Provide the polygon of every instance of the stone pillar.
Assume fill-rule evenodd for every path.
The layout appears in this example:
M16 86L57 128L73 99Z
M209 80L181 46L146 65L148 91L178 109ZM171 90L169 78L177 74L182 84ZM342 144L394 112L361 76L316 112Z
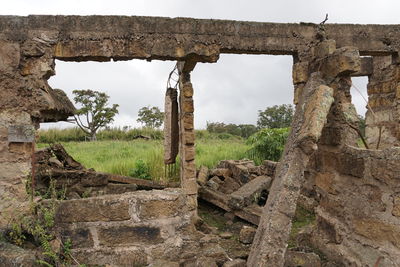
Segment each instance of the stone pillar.
M390 56L384 56L380 57L373 57L373 74L370 76L368 86L369 105L370 109L367 111L366 118L366 136L368 145L372 150L377 148L381 149L396 146L400 146L400 63L396 61L396 57Z
M10 220L28 208L28 195L26 191L26 184L31 174L31 159L34 143L33 141L35 130L29 114L25 112L12 110L4 110L0 112L0 229L9 226Z
M325 40L317 45L313 51L313 57L308 63L297 63L294 67L293 79L295 86L300 85L302 89L298 93L297 105L290 132L280 163L276 169L275 176L266 205L263 208L262 214L247 263L248 266L283 266L292 220L294 216L300 191L304 182L304 172L310 159L318 148L318 141L323 138L324 126L335 108L340 102L339 96L346 93L340 90L345 85L349 90L351 74L360 70L360 59L358 50L352 47L345 47L337 49L333 40ZM334 130L342 129L343 124L347 126L345 130L349 133L348 124L353 124L356 117L354 106L350 105L343 105L343 111L338 120L346 120L346 123L335 124ZM346 135L340 135L339 140L347 143L350 137Z
M179 149L179 120L178 116L179 114L178 107L177 94L177 89L173 88L168 88L166 94L165 98L164 121L164 164L172 164L176 162L176 157L178 153Z
M179 99L180 113L179 117L180 141L181 177L181 186L188 197L189 204L193 209L193 213L197 214L197 198L198 188L196 179L195 150L194 117L193 88L190 78L190 73L193 69L195 65L195 62L178 62L178 68L180 77L179 80L179 92L180 90Z

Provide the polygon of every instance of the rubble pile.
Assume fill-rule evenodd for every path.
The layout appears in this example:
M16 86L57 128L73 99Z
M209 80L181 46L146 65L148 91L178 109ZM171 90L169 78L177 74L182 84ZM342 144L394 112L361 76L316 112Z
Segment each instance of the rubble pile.
M206 167L202 166L197 174L197 181L200 186L199 193L200 198L217 206L228 212L232 212L236 216L253 224L258 225L261 210L260 206L265 204L272 181L277 163L269 160L264 161L262 165L256 167L253 161L249 160L224 160L219 163L215 169L210 170Z
M33 181L34 189L44 195L49 189L52 182L56 190L65 192L65 199L73 199L110 194L121 194L126 192L130 192L138 190L163 189L167 187L177 187L177 184L163 184L152 181L98 172L92 169L87 169L81 164L72 158L65 150L61 144L55 144L35 152L35 173Z

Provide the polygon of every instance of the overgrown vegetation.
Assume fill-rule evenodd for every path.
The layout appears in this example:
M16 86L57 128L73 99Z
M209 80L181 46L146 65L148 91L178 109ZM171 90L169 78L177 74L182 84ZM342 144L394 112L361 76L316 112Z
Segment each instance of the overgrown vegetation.
M246 143L252 147L247 151L247 155L250 159L254 160L256 164L260 164L264 160L266 159L275 161L279 161L283 151L285 143L288 137L289 133L289 128L284 128L270 129L266 128L259 131L253 135L248 139Z
M68 239L64 240L60 240L56 235L54 227L55 225L55 217L57 206L57 200L65 199L65 191L57 191L55 188L55 182L50 180L50 185L47 192L42 195L38 195L43 199L49 199L45 201L35 202L31 198L29 214L25 214L12 218L9 229L5 235L7 241L21 247L25 247L28 243L39 248L41 255L39 255L37 262L38 265L51 267L56 266L71 266L71 265L83 267L86 265L80 264L74 258L71 253L71 251L73 240ZM28 194L31 194L30 182L28 182L26 188ZM35 191L35 195L39 194Z
M179 174L177 171L173 177L169 177L168 181L164 180L166 176L163 158L163 145L162 140L150 140L146 141L140 140L135 140L131 141L108 141L86 142L62 142L67 152L76 160L81 163L87 168L92 168L98 171L140 178L149 179L167 182L170 181L177 181ZM228 159L241 159L245 157L245 153L249 147L241 138L237 138L221 139L215 136L212 138L199 138L196 143L196 164L198 167L202 165L213 167L221 160ZM48 145L44 143L39 143L37 147L42 148ZM179 170L179 160L174 169Z

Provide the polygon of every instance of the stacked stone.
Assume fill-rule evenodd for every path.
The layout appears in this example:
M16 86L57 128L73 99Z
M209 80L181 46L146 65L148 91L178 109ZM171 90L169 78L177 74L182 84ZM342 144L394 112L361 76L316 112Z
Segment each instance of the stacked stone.
M181 168L181 185L190 202L194 216L197 212L197 196L198 190L196 178L195 153L195 148L194 144L195 140L194 125L194 117L193 88L190 78L190 71L186 70L185 66L186 63L181 62L179 71L180 73L179 85L180 93L179 97L180 107L180 146Z
M368 90L369 101L368 102L370 110L369 109L366 115L366 135L368 144L373 148L376 148L379 142L379 148L383 148L395 146L400 146L400 128L399 124L400 118L400 65L393 56L377 56L373 58L373 74L369 77Z

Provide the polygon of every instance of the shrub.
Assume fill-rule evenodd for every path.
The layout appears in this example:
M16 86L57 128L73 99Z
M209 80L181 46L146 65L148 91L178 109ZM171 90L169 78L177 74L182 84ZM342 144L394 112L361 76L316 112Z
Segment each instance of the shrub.
M287 139L289 132L289 128L279 128L271 129L267 128L261 130L249 137L246 143L252 147L247 151L247 156L252 159L259 165L263 160L268 160L279 161L284 148L285 143Z

